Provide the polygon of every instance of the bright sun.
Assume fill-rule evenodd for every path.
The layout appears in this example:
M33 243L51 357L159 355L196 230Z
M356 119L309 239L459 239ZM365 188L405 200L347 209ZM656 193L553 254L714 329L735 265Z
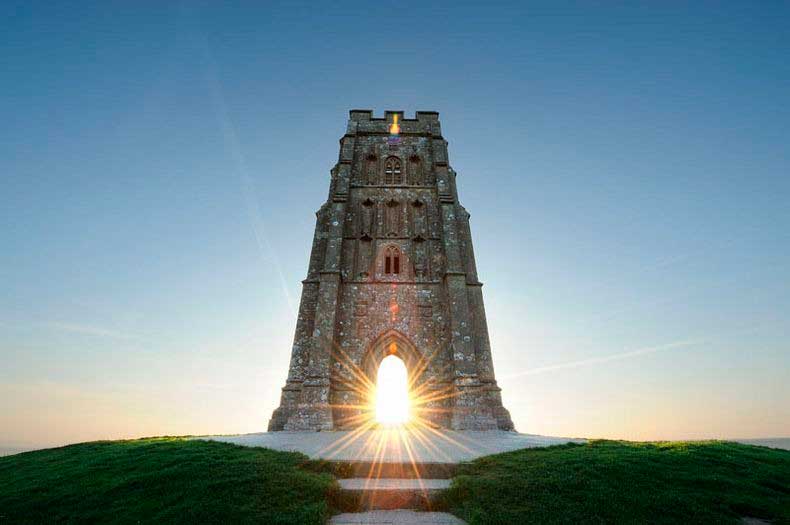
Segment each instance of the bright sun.
M399 425L407 422L410 417L410 403L408 389L408 377L405 365L401 359L391 354L383 359L378 370L376 394L376 420L382 425Z

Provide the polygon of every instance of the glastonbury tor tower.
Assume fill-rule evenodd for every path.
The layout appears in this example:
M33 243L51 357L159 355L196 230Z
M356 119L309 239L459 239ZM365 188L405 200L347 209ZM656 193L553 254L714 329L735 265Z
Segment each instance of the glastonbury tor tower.
M340 140L339 160L332 170L328 198L318 211L307 277L304 281L287 381L282 391L280 404L269 421L269 431L311 431L356 428L370 420L372 390L380 362L391 354L403 360L413 389L420 392L421 404L414 409L420 422L435 427L459 430L513 430L510 414L503 406L494 373L481 285L478 279L467 212L457 199L456 174L448 163L447 142L443 137L437 112L417 111L415 119L403 118L403 111L386 111L383 118L374 118L371 110L351 110L346 132Z

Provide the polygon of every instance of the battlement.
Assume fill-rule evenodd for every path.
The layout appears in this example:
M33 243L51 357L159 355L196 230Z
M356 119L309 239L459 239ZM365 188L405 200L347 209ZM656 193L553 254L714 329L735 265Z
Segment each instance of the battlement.
M401 134L427 134L437 136L441 136L439 117L439 113L435 111L415 111L415 118L406 118L403 110L385 110L383 117L373 117L373 110L363 109L351 109L349 113L349 133L359 132L366 133L388 133L389 125L394 121L394 116L398 115L398 122L401 127Z
M383 117L373 117L373 110L363 109L353 109L349 111L349 119L353 121L382 121L391 122L393 116L397 114L399 117L399 121L430 122L439 122L439 113L435 111L416 111L415 118L408 118L404 117L404 111L400 110L386 110Z

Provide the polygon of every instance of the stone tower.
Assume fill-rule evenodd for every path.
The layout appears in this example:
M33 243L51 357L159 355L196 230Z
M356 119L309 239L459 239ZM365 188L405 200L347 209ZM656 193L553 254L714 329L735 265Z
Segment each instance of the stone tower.
M419 400L415 409L419 421L430 426L461 430L514 429L509 413L502 405L500 391L495 380L481 285L478 279L467 212L457 199L456 174L448 163L447 147L436 112L417 112L414 119L403 118L402 111L386 111L384 118L374 118L370 110L351 110L346 132L340 140L339 160L332 170L328 199L318 211L307 277L304 281L287 382L282 390L280 406L273 413L268 430L332 430L358 427L371 419L370 390L383 357L393 354L402 359Z

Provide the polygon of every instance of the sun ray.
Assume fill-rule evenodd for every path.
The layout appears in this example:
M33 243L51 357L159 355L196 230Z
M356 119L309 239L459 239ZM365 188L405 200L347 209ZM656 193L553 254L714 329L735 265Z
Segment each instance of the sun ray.
M371 422L367 422L355 429L349 434L333 442L322 450L320 454L326 454L333 457L349 446L369 430L373 428L374 424ZM340 447L335 450L331 450L336 446Z

